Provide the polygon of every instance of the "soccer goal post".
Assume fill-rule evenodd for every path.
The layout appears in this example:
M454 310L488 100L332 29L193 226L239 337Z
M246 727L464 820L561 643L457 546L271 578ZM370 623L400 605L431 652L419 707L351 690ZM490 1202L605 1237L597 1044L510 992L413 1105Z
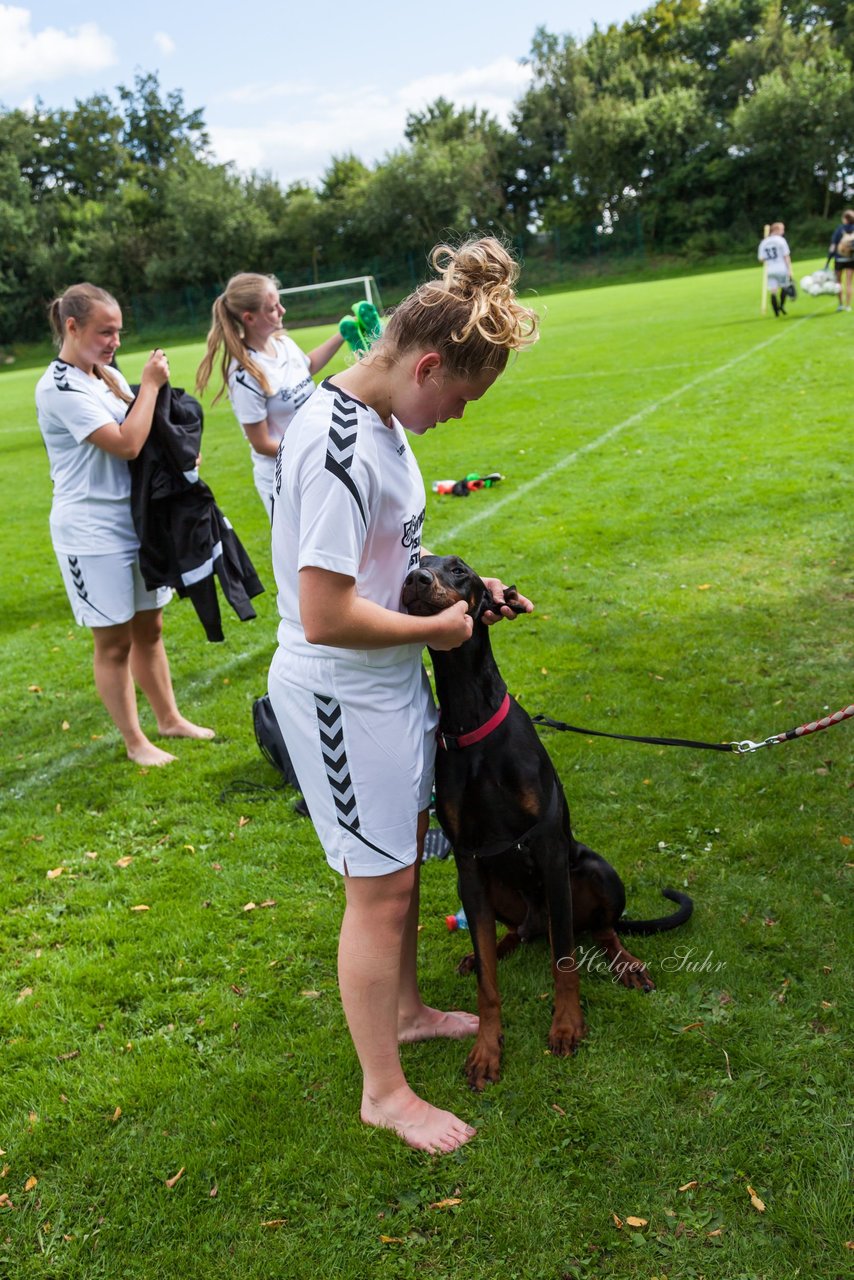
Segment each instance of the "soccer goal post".
M373 304L382 314L382 301L375 279L371 274L336 280L283 288L279 288L279 294L286 309L285 326L334 323L351 311L352 306L363 298Z

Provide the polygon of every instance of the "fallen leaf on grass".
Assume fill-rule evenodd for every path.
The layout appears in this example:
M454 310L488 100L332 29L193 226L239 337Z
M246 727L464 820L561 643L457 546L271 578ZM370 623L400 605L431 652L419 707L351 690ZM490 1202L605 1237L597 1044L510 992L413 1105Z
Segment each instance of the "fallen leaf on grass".
M57 1060L61 1062L71 1060L79 1057L81 1052L79 1048L62 1054L58 1055Z
M218 1187L214 1185L211 1189L209 1193L209 1198L216 1198L218 1195Z
M0 1193L0 1207L4 1207L12 1209L14 1206L10 1198L9 1194L4 1192L5 1193Z
M132 906L129 910L136 912L146 912L150 910L150 906L143 904L137 904L139 905Z
M270 908L276 906L276 900L271 899L267 899L258 904L260 908Z
M27 998L33 994L33 989L30 987L24 987L20 992L17 998L16 1003L20 1003Z
M313 990L303 990L300 994L303 998L312 999L316 999L321 997L322 993L321 991Z
M122 1114L122 1110L120 1106L117 1106L111 1118L111 1122L114 1123L118 1121Z
M278 1219L269 1220L261 1222L261 1226L266 1228L277 1229L287 1224L287 1219L280 1218Z
M28 1192L34 1189L38 1184L38 1179L32 1175L30 1178L28 1178L24 1186L24 1191Z
M385 1235L380 1235L379 1239L381 1243L405 1243L404 1239L399 1237L393 1237Z
M698 1180L692 1180L678 1188L678 1192L684 1192L688 1190L696 1188L698 1185Z
M705 583L707 584L702 584L697 586L697 590L704 591L710 589L711 584Z
M257 909L257 904L251 901L246 904L242 908L244 912L248 912Z
M748 1184L746 1189L752 1205L758 1212L763 1213L766 1209L766 1205L758 1196L752 1187Z
M133 855L125 855L117 860L114 864L115 866L123 869L127 867L133 862Z
M171 1178L165 1180L165 1184L168 1188L172 1189L185 1173L185 1167L182 1166L176 1174Z
M443 1209L453 1207L462 1203L462 1199L458 1197L450 1197L431 1203L429 1207L432 1209Z
M843 835L838 838L841 844L846 847L851 846L853 842L851 836Z
M612 1213L612 1217L617 1229L623 1229L623 1221L614 1213Z
M707 1232L707 1237L720 1237L723 1233L723 1228L718 1228L711 1231Z
M648 1220L641 1218L632 1216L628 1216L625 1221L630 1226L634 1228L641 1228L648 1225Z
M183 849L192 853L195 854L195 847L189 844L183 845Z
M238 827L240 828L244 827L252 821L249 817L241 816L238 821Z
M42 689L39 685L35 684L28 686L28 691L35 693L41 693Z
M61 728L64 731L68 731L70 728L70 723L65 719L62 723Z
M551 1106L554 1111L558 1114L562 1116L566 1116L566 1112L557 1104L552 1103Z
M91 860L97 859L99 855L94 851L86 851L84 854L85 857Z
M65 869L63 865L54 869L47 870L46 879L52 880L57 878L62 875Z

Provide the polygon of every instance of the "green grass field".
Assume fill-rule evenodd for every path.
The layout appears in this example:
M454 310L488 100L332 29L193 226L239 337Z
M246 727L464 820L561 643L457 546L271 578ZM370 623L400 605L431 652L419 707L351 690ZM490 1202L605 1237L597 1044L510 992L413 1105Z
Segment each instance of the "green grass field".
M188 602L169 605L165 633L181 709L218 731L214 744L179 743L177 764L147 771L130 765L91 685L90 634L73 626L48 538L49 476L32 405L35 370L0 375L4 578L2 977L0 984L0 1273L7 1277L132 1278L567 1280L834 1279L846 1270L845 1170L851 1142L844 1030L852 933L845 898L853 860L854 722L745 757L552 734L546 738L566 786L577 834L615 863L627 884L630 915L660 914L660 886L687 887L696 913L682 932L635 941L658 986L646 999L591 971L581 983L590 1036L572 1061L545 1053L551 1001L547 949L534 943L501 967L505 1029L504 1079L479 1097L466 1091L463 1045L444 1042L406 1048L405 1069L415 1088L479 1126L475 1141L446 1159L423 1156L358 1122L359 1075L336 993L335 961L342 892L291 792L239 788L277 781L255 746L250 717L275 645L276 614L264 514L252 484L248 450L225 404L207 412L203 472L269 586L250 624L225 611L226 643L209 646ZM760 319L757 270L545 296L542 337L465 416L415 442L426 481L497 468L505 483L463 499L428 495L425 543L513 581L536 602L536 613L492 633L510 690L531 710L597 729L713 740L761 739L852 703L851 429L848 378L854 316L833 314L833 299L799 298L786 320ZM421 958L425 995L446 1007L475 1007L475 980L455 975L468 935L447 933L443 917L458 907L453 863L429 861L423 871ZM201 343L169 350L174 384L191 387ZM133 378L143 357L129 354L122 367Z

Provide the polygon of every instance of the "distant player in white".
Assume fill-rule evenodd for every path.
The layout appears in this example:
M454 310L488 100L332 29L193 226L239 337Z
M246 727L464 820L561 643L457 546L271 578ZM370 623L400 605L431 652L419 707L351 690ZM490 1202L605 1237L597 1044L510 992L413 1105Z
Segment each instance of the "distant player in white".
M131 517L129 460L138 455L150 432L158 389L169 380L169 368L164 351L156 349L145 364L136 400L122 374L109 366L120 344L122 316L114 297L100 288L87 283L73 286L51 304L50 321L60 352L39 381L36 390L37 416L48 454L54 489L50 520L51 537L76 622L93 630L95 683L100 696L124 740L129 760L142 765L165 765L176 758L149 741L139 724L134 681L141 687L155 713L159 733L168 737L211 738L214 732L184 719L176 705L166 653L162 641L162 608L172 594L168 589L146 590L138 564L139 543Z
M324 367L341 346L344 340L338 331L306 355L283 330L281 322L285 310L279 299L278 284L273 277L255 273L239 273L230 279L225 290L213 303L206 354L196 374L197 391L203 392L211 376L217 354L222 350L221 371L232 407L250 446L256 488L271 518L276 452L292 418L316 388L312 376ZM223 393L221 388L214 401Z
M775 315L785 314L785 289L792 277L792 267L789 246L784 236L785 226L782 222L774 222L769 229L769 233L759 244L757 254L758 259L765 264L766 278L772 306Z
M475 1015L432 1009L421 1001L416 975L419 867L428 820L437 718L420 657L423 645L449 650L467 641L473 626L463 601L434 617L408 616L399 605L403 580L420 556L426 493L405 432L421 435L441 422L462 417L468 402L481 398L505 367L509 354L533 340L537 318L515 300L516 264L496 240L486 239L434 251L433 261L440 278L422 286L396 308L381 337L358 363L323 383L292 423L278 456L272 539L281 623L268 685L270 698L327 859L344 877L346 903L339 944L339 982L344 1009L363 1074L361 1117L366 1124L392 1129L416 1149L448 1153L475 1135L470 1125L416 1096L403 1075L398 1044L440 1036L458 1038L476 1033ZM486 580L500 601L505 590L499 580Z

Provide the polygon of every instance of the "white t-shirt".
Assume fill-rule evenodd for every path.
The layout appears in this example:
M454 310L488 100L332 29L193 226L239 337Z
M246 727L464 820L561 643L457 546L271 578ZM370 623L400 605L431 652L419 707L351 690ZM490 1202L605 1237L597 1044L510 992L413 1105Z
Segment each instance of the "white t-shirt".
M252 357L265 374L272 393L267 397L254 377L234 361L228 375L228 395L237 419L242 426L267 420L269 434L272 439L281 439L297 410L308 400L315 388L309 369L309 358L289 336L282 334L275 339L276 350L274 357L252 351ZM257 453L250 443L256 485L267 490L271 489L275 474L275 457Z
M789 247L784 237L778 234L766 236L760 243L757 254L759 260L767 263L767 275L776 279L787 280L789 276L789 269L786 264L785 257L790 255Z
M333 658L340 666L376 668L409 661L420 663L422 644L408 644L374 650L358 650L312 645L305 638L299 615L299 569L312 566L354 578L359 595L395 612L402 611L400 599L405 574L419 562L425 506L424 483L402 427L395 419L388 428L376 412L325 380L292 422L278 455L272 530L273 563L278 590L279 644L287 653L316 658Z
M106 554L140 547L130 509L131 478L127 462L89 442L89 435L107 423L123 423L130 406L114 395L103 381L57 359L52 362L39 380L35 394L38 422L47 450L54 489L50 521L51 535L55 551L75 555ZM110 371L128 395L131 390L120 372Z

